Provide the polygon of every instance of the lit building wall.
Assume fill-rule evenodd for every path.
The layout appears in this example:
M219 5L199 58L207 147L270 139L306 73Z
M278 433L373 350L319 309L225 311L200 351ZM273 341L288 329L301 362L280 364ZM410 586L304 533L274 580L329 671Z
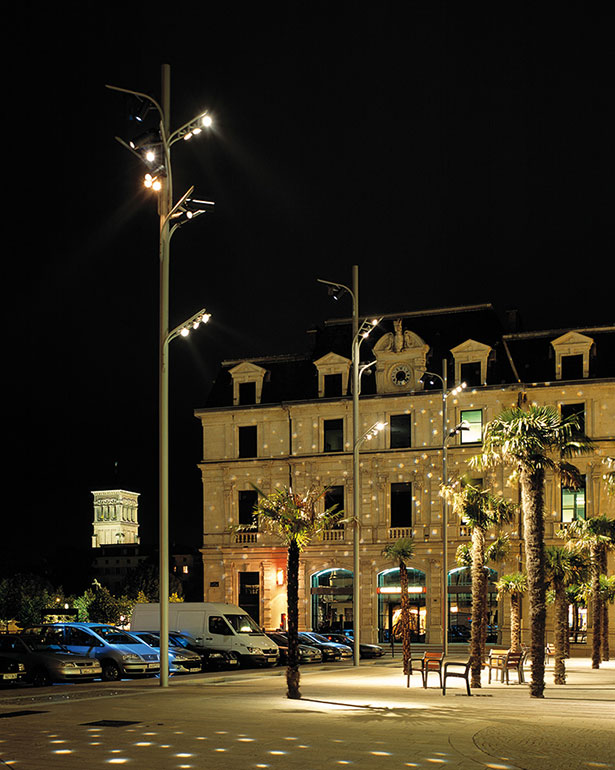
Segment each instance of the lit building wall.
M303 489L314 483L343 490L344 510L353 517L352 439L352 400L349 392L323 399L322 371L312 397L265 402L268 377L274 382L276 364L258 358L259 374L265 368L262 402L248 404L212 405L195 411L203 430L203 458L200 464L203 486L203 532L204 600L236 602L250 593L258 596L258 622L267 629L284 625L286 585L279 580L280 570L285 570L286 553L275 537L262 532L233 530L240 522L242 500L256 487L266 493L285 484ZM384 336L380 381L384 392L365 392L360 399L360 431L367 431L376 421L387 422L386 429L361 447L360 536L362 640L386 642L385 627L393 616L395 592L378 584L393 565L382 557L383 546L403 536L413 535L417 549L409 567L420 573L423 586L417 586L413 605L420 624L419 642L441 643L442 607L443 501L439 494L442 477L442 391L425 389L415 368L401 387L397 387L405 372L403 361L416 361L415 349L404 350L403 338L395 352ZM470 443L462 431L448 441L448 477L458 478L468 472L468 459L481 451L480 430L504 409L522 403L567 407L582 405L586 431L597 444L594 454L574 460L586 478L583 515L615 514L615 498L606 496L604 459L615 454L615 397L613 365L609 377L589 377L585 360L578 380L556 380L555 360L550 361L554 378L521 383L515 376L525 361L519 349L507 353L512 365L497 385L488 383L497 379L487 365L492 349L499 350L500 373L508 363L504 350L490 339L488 345L472 343L458 346L465 356L456 368L451 346L449 371L461 375L468 364L468 350L477 350L478 383L447 399L447 432L467 418L476 430ZM352 627L352 607L345 599L344 586L315 587L315 576L332 569L353 572L353 528L347 526L330 530L302 553L300 579L300 628L314 628L316 607L319 615ZM565 518L561 482L547 474L545 502L545 535L548 543L562 544L556 534ZM508 483L509 469L499 468L471 476L482 478L484 486L518 502L518 488ZM503 529L510 534L512 549L504 564L490 565L497 575L517 571L523 564L518 520ZM469 541L469 531L450 513L446 537L449 571L457 568L455 557L458 546ZM498 616L497 641L506 644L508 631L508 606L501 601L494 611ZM409 415L409 446L399 446L399 415ZM463 586L449 592L452 625L462 604L455 597L465 596ZM425 335L404 336L425 357ZM592 338L591 330L584 331L583 342ZM551 341L563 337L554 331ZM339 440L338 421L344 428ZM561 355L557 371L562 375Z

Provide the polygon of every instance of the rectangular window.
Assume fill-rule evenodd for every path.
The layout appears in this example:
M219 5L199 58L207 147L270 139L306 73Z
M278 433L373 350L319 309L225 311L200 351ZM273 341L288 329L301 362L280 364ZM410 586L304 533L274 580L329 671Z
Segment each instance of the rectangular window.
M342 395L342 376L341 372L336 374L328 374L324 375L324 397L338 397Z
M240 458L257 457L257 426L240 426L238 429L238 442L239 450L238 455Z
M328 488L324 497L324 508L327 510L336 504L336 511L344 511L344 485L336 485ZM343 529L343 523L335 523L332 528L335 529Z
M411 447L411 415L407 414L401 414L397 415L391 415L389 420L390 424L390 448L406 448Z
M583 379L583 354L563 356L561 358L561 379L566 380L578 380Z
M331 420L324 420L323 427L324 440L323 441L323 452L340 452L344 450L343 423L343 419L333 419Z
M244 382L239 384L239 405L247 405L256 404L256 382Z
M561 404L561 415L564 420L576 414L578 421L578 434L585 434L585 405L582 403L576 403L572 404Z
M562 522L567 523L579 519L585 519L586 515L585 504L585 482L577 489L562 487Z
M412 483L408 482L403 482L399 483L391 483L390 528L407 528L412 526L412 509L413 505L412 490Z
M460 416L464 425L460 433L462 444L479 443L482 441L482 410L462 410Z
M256 530L256 524L254 516L254 508L257 502L257 494L256 490L240 490L238 493L238 523L243 526L253 526Z
M467 363L462 363L460 366L460 378L461 382L465 382L468 387L478 386L482 386L481 377L481 364L479 360L475 362Z

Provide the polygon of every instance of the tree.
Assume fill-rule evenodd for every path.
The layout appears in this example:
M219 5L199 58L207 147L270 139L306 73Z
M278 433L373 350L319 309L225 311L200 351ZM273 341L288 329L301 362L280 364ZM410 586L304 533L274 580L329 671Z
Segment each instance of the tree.
M498 599L505 595L509 596L510 602L511 636L511 652L521 652L521 597L527 590L527 577L524 573L518 572L504 575L501 576L496 585L498 592Z
M292 699L300 699L299 683L300 679L298 653L298 585L300 553L314 538L340 520L344 513L335 506L320 511L320 500L324 498L326 488L311 486L304 494L297 493L288 487L279 488L267 495L255 486L258 496L254 511L260 531L270 532L280 538L287 549L288 656L287 675L287 698ZM249 528L244 525L237 529Z
M473 468L485 468L500 465L513 465L514 477L520 482L526 559L526 570L528 578L529 620L531 635L530 653L532 658L531 697L544 697L545 627L546 615L546 593L544 537L544 496L545 474L547 470L555 472L563 478L567 486L578 486L580 479L579 471L567 459L591 451L593 446L590 440L579 432L579 419L576 414L563 418L558 409L552 406L530 406L527 410L516 407L504 411L487 425L484 432L482 454L470 460Z
M411 637L410 606L408 592L408 583L407 562L413 557L415 548L414 541L411 537L399 538L396 542L389 544L383 549L382 553L385 558L397 564L399 568L401 601L400 625L401 623L403 673L407 675L411 673Z
M6 621L15 620L23 627L43 622L45 611L50 604L53 591L51 584L45 579L37 575L29 573L20 574L5 578L0 581L0 618Z
M586 566L585 560L577 553L566 547L560 546L551 546L546 548L545 557L546 580L553 590L554 594L554 623L555 627L554 640L554 684L562 685L566 683L565 659L567 655L568 621L568 605L566 588L583 577Z
M604 515L582 519L576 519L569 524L564 536L567 536L569 545L588 554L590 562L591 584L590 598L592 611L593 634L592 645L592 668L597 669L600 665L601 659L608 659L608 615L604 611L604 606L600 590L600 577L606 570L606 557L607 551L615 547L615 521Z
M483 641L486 636L486 616L484 608L487 591L487 573L485 569L486 547L486 532L490 529L512 520L516 505L466 480L442 486L442 494L451 502L453 509L471 530L472 551L471 577L472 587L472 614L470 648L470 655L472 659L471 678L471 686L477 688L481 688L481 674L484 657L484 646Z

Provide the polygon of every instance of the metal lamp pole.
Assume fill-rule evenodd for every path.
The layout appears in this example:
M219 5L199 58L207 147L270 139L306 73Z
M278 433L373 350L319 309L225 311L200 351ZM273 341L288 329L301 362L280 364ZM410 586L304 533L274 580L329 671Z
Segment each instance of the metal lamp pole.
M159 497L159 577L160 621L160 685L167 688L169 679L168 650L169 543L168 532L169 511L168 506L168 380L167 349L169 341L182 331L183 325L169 332L169 289L170 239L179 222L171 227L172 219L187 212L188 197L192 193L193 187L173 206L173 189L170 151L173 144L180 139L189 138L211 124L211 120L206 112L201 114L171 133L170 126L170 66L164 63L161 68L161 103L144 93L113 86L106 86L112 90L126 93L145 101L157 111L160 119L159 127L160 133L159 144L162 149L162 158L157 157L157 152L148 153L146 148L115 138L147 164L151 164L152 173L146 175L146 185L158 192L159 236ZM202 201L203 206L197 213L212 207L212 203Z
M377 323L368 324L364 334L359 327L358 286L358 265L353 265L352 270L352 289L341 283L317 279L320 282L330 286L335 290L343 290L351 296L352 302L352 401L353 489L353 506L354 522L353 545L353 611L354 649L353 664L358 667L360 663L360 624L361 620L360 603L360 475L359 448L370 432L361 437L359 433L360 360L360 343L369 333Z
M448 361L443 358L443 376L432 372L425 372L424 376L434 377L441 381L442 389L442 484L447 484L448 478L447 459L449 439L461 430L461 424L457 425L451 432L447 434L447 399L449 395L458 393L466 387L466 382L462 383L447 393L448 369ZM442 539L443 543L441 607L442 619L443 647L444 656L448 654L448 542L448 503L447 498L443 497Z

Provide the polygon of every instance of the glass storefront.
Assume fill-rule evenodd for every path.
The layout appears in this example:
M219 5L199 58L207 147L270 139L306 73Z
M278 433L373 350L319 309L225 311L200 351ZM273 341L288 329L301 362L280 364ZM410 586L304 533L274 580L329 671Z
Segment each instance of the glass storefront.
M472 615L471 570L469 567L460 567L450 571L448 575L448 603L449 615L448 619L449 635L449 642L468 642L470 638L471 619ZM487 628L486 643L496 643L500 641L499 636L497 591L495 584L498 578L496 570L488 569Z
M318 632L338 632L353 628L353 615L352 611L353 591L353 573L345 569L330 568L312 575L311 584L312 629Z
M399 574L399 568L392 568L378 574L378 642L400 641L399 621L401 610L401 594ZM413 642L425 642L426 621L425 578L425 573L409 567L408 574L410 609L411 637Z

